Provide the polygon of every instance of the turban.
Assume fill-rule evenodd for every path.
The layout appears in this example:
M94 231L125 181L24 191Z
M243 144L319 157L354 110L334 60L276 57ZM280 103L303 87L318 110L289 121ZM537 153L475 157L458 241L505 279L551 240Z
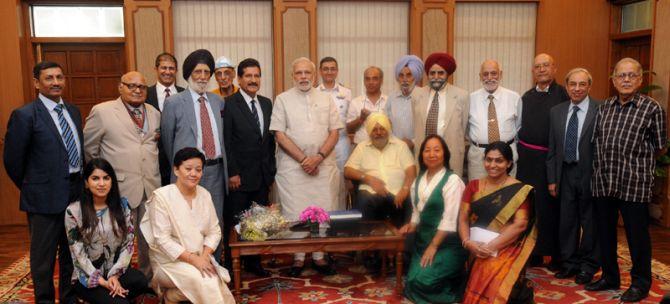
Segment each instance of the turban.
M456 69L456 64L455 60L452 56L447 53L443 53L437 52L429 55L425 62L425 72L428 73L430 69L434 64L438 64L440 66L445 69L448 75L452 75Z
M369 115L366 120L365 125L366 130L368 134L371 134L376 124L379 124L390 133L392 131L391 127L391 123L389 119L385 114L378 112L374 112Z
M192 72L198 64L206 64L209 68L212 73L214 70L215 64L213 56L208 50L202 49L194 51L188 55L184 61L182 71L183 69L183 76L185 80L188 80Z
M397 79L401 71L404 67L408 67L410 70L415 80L415 84L420 84L424 73L423 63L420 58L414 55L405 55L400 58L395 67L395 78Z

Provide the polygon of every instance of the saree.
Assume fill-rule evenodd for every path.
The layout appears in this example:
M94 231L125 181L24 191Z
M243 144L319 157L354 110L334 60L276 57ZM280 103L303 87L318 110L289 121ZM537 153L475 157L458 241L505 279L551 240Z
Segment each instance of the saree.
M408 299L417 304L455 303L460 301L465 277L465 263L467 259L467 251L462 248L460 238L456 232L449 232L438 248L434 256L432 264L425 267L421 267L421 258L436 234L444 211L444 201L442 190L452 173L447 171L432 191L421 212L419 222L417 226L414 245L411 250L411 259L408 271L404 293ZM424 174L423 172L415 181L415 197L419 198L418 191L418 185ZM419 199L415 199L413 204L417 205Z
M518 238L515 242L500 250L496 256L483 259L475 258L471 268L469 278L462 303L508 303L513 290L519 279L523 282L523 273L527 261L535 245L537 232L533 213L529 211L529 222L526 230ZM528 208L528 200L533 190L531 186L520 183L516 183L504 187L489 194L483 195L474 194L470 203L472 213L470 217L470 227L478 227L499 233L503 227L512 221L516 211L522 208ZM467 203L467 197L464 197L463 201Z
M163 292L159 283L160 278L166 277L193 303L236 303L226 284L230 279L228 273L212 259L218 275L210 277L202 275L196 267L177 258L183 251L198 254L202 253L203 245L213 248L220 242L221 234L211 197L205 188L197 185L197 193L190 208L177 187L173 184L154 190L152 197L146 203L147 212L143 218L140 226L150 248L149 253L152 268L155 274L151 284L159 295ZM209 215L196 218L192 215Z

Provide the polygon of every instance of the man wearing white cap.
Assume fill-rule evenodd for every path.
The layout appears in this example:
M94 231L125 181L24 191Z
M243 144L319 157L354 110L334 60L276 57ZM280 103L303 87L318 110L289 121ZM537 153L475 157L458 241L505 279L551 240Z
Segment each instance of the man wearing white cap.
M236 75L235 71L235 67L227 57L221 56L216 60L215 65L214 75L216 80L218 84L218 88L211 91L211 92L216 94L223 98L227 97L237 92L238 92L238 87L233 84Z

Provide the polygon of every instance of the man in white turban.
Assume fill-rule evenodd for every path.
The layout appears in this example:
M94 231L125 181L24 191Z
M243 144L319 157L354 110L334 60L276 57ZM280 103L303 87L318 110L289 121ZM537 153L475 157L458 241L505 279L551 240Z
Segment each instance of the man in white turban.
M412 151L414 146L413 140L414 136L413 111L412 108L419 95L416 94L414 88L421 83L424 71L424 65L420 58L414 55L405 55L400 58L395 67L395 78L398 84L398 89L389 95L385 111L393 126L393 135L405 142Z

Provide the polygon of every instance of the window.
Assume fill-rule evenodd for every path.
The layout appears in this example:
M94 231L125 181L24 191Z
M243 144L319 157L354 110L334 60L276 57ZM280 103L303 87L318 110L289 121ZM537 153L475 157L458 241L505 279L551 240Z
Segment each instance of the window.
M621 33L631 32L641 30L651 29L652 25L652 20L653 4L651 0L643 1L625 5L622 6Z
M33 37L124 37L123 11L123 7L103 6L99 7L91 6L31 6L33 33Z

